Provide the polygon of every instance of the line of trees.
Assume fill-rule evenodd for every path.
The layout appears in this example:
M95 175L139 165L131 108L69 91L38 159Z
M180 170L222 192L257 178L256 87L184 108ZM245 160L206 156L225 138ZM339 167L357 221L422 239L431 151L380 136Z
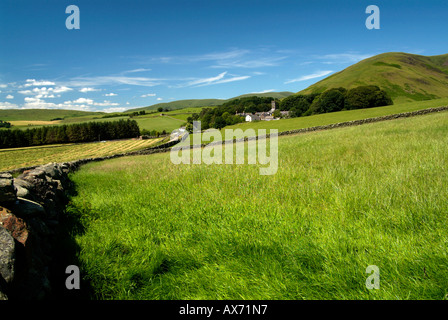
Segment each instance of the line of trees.
M64 143L89 142L103 140L123 139L137 137L141 134L136 120L119 120L108 122L89 122L76 124L57 126L46 126L37 128L22 130L0 130L0 148L9 148L33 146Z
M11 127L11 123L4 121L0 120L0 128L9 128Z
M144 136L158 137L162 135L166 135L167 133L165 129L161 131L154 130L142 129L140 132L141 135Z
M306 116L316 114L348 110L376 107L390 105L394 104L391 97L383 90L376 86L360 86L348 90L342 87L330 89L322 93L316 93L305 95L294 95L287 97L280 101L280 110L285 111L290 111L290 117L295 117Z

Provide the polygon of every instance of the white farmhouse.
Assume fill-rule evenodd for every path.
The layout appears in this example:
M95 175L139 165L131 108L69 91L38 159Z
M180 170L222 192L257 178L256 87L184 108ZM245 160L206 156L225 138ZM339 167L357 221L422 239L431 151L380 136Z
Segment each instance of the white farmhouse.
M245 121L248 122L257 121L255 120L260 120L260 117L257 115L251 114L247 114L249 115L246 115Z

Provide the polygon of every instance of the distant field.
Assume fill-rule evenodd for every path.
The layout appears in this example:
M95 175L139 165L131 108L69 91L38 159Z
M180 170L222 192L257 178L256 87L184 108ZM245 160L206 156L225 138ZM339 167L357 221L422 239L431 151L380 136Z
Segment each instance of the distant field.
M87 158L99 157L134 151L146 148L161 140L162 139L155 139L151 140L127 140L100 142L79 144L59 145L54 145L12 149L0 149L0 171L11 170L17 168L45 164L51 162L64 162Z
M159 299L163 300L202 299L262 300L361 299L448 299L448 171L448 113L428 115L279 138L279 155L278 172L271 176L259 176L259 165L173 165L169 154L129 157L88 164L71 176L77 187L78 194L72 198L67 212L82 223L82 233L75 234L81 274L93 286L93 299ZM380 290L366 289L366 268L371 265L379 266L380 274Z
M19 121L10 121L11 125L14 126L30 126L37 127L35 126L54 125L58 124L62 121L61 120L51 121L44 121L40 120L36 121L32 120L23 120Z
M7 121L24 121L28 120L33 121L49 121L56 118L65 118L85 116L98 116L100 117L106 113L99 112L90 112L71 110L63 110L41 109L14 109L12 110L0 110L0 120Z
M11 118L15 119L20 117L17 115L12 116L8 113L3 114L5 119L1 119L2 114L0 110L0 119L10 122L13 126L12 129L18 129L23 130L36 128L49 125L59 125L80 123L87 122L95 122L116 121L130 118L127 116L107 118L102 118L103 114L94 113L84 114L83 113L68 117L62 120L48 121L50 120L48 115L39 117L47 120L35 120L30 113L21 114L24 118L18 120L7 120ZM186 123L187 118L194 113L198 113L202 110L202 106L195 108L188 108L165 112L159 112L142 116L137 116L133 118L138 124L141 129L151 130L172 132L175 129L179 128L182 124ZM56 113L50 116L56 118L52 116L59 115ZM159 116L163 113L166 117ZM9 118L5 115L9 114Z

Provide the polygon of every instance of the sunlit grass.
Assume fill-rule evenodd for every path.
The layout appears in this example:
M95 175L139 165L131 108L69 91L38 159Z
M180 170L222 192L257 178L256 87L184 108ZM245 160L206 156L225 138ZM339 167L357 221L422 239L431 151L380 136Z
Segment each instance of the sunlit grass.
M80 249L79 256L84 277L90 280L97 298L102 299L445 299L448 292L448 155L448 113L430 115L279 138L279 156L278 173L270 176L259 176L259 165L173 165L168 153L117 159L87 165L71 176L79 193L72 200L68 213L79 217L86 228L85 233L74 235ZM365 285L368 265L377 265L380 270L380 290L368 290Z

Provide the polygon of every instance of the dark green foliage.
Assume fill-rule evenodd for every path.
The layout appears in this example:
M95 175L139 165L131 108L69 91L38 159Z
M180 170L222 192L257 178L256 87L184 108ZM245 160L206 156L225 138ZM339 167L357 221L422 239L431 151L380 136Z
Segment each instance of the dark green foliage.
M312 94L310 95L293 95L285 98L281 101L279 106L281 111L291 111L290 117L300 117L308 110L316 96L319 94Z
M344 96L347 90L343 88L336 88L334 89L330 89L322 93L319 97L315 98L309 109L312 114L318 114L323 113L340 111L344 108L345 100Z
M290 111L290 117L296 117L347 110L365 108L369 108L390 105L394 104L389 95L383 90L376 86L360 86L349 90L342 88L334 88L327 90L322 93L315 93L307 95L302 94L294 95L284 98L280 103L280 110Z
M389 105L393 104L392 100L386 92L382 90L377 86L361 86L348 90L345 96L345 105L346 109L354 109L369 108Z
M158 137L162 135L166 135L167 134L166 130L164 130L161 132L154 130L142 129L140 132L142 136Z
M8 122L0 120L0 128L10 128L11 126L12 125Z
M40 145L62 143L88 142L102 140L110 140L136 137L140 135L140 130L135 120L121 120L110 122L89 122L77 124L58 126L50 126L32 129L22 130L0 130L0 148L8 148L34 146Z

